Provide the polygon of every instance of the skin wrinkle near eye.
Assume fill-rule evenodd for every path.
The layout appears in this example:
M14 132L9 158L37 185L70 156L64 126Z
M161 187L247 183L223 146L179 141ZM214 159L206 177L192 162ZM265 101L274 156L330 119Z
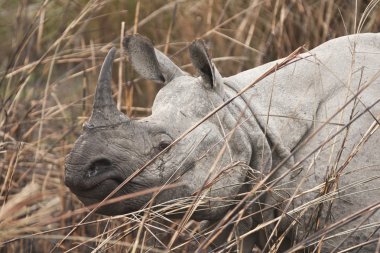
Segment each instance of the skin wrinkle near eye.
M198 159L194 161L190 161L189 163L186 163L191 154L193 153L200 144L206 137L208 133L207 133L201 138L200 138L199 142L196 143L194 140L193 145L190 146L189 151L184 159L182 159L182 162L172 174L168 180L167 180L166 184L168 183L173 183L180 179L183 175L189 171L189 169L194 167L196 163L197 162L201 160L203 158L198 158ZM183 165L184 167L183 172L176 178L171 182L170 181L173 176L176 175L181 168Z
M161 129L155 131L150 131L156 133L155 136L158 136L157 140L157 144L153 145L151 142L152 138L147 139L145 136L142 139L144 143L143 146L144 148L140 151L135 145L133 150L129 144L130 140L123 136L126 144L125 146L120 140L115 138L115 141L108 141L111 145L109 146L107 151L110 153L118 153L123 152L123 156L119 156L119 158L125 157L126 159L117 159L121 162L117 162L116 164L124 164L126 162L132 165L136 168L142 165L143 163L136 164L137 160L141 159L141 155L146 155L151 156L157 153L156 148L159 144L161 139L167 139L170 143L173 138L167 133ZM163 160L157 165L156 169L163 170L164 167ZM127 168L129 169L124 168L125 171L130 171L135 169L133 168ZM118 166L118 171L123 171L122 166ZM136 127L135 128L135 124L133 128L135 135L139 131L135 131ZM143 154L141 154L143 150L147 151ZM136 161L131 163L131 159L132 160ZM128 173L124 173L126 177ZM164 177L160 174L160 178Z
M127 152L128 153L130 157L134 157L139 159L141 156L141 154L145 155L147 154L140 151L142 150L138 150L135 145L133 148L128 145L124 145L115 141L111 147L110 148L110 149L114 148L117 152L116 153L120 152L123 153ZM125 155L123 156L127 157L129 156ZM127 140L127 144L129 144L128 142ZM112 150L111 151L112 153ZM140 152L142 153L139 153Z
M185 165L185 169L183 173L176 178L173 179L173 178L185 163L190 156L198 145L203 141L206 136L206 133L195 146L195 140L191 146L190 145L189 152L184 152L188 154L187 155L184 159L181 159L181 163L177 168L166 181L167 182L162 182L162 187L166 186L167 184L171 183L175 182L185 174L188 170L190 168L194 167L194 162L192 161L188 164L190 165ZM152 165L154 167L155 167L153 163ZM169 161L172 161L170 158ZM161 189L160 191L157 192L161 192ZM166 153L167 154L171 152ZM172 182L171 181L172 179Z
M173 164L172 166L168 166L167 162L170 161L177 160L172 158L177 158L178 154L177 156L174 152L169 151L162 156L157 159L157 160L161 164L155 164L157 163L152 164L153 168L165 167L170 168L171 168L177 165ZM194 145L195 141L194 141L192 146L191 144L188 150L183 152L183 153L187 154L185 158L184 159L180 159L181 163L181 164L177 166L177 168L166 181L166 182L163 181L161 182L163 186L167 185L173 177L175 175L176 175L181 168L186 162L189 157L198 145ZM164 173L167 172L161 168L159 172L160 174L160 179L165 178L165 177ZM178 177L178 178L184 174L185 172ZM204 137L200 139L203 141ZM166 159L166 164L165 162Z

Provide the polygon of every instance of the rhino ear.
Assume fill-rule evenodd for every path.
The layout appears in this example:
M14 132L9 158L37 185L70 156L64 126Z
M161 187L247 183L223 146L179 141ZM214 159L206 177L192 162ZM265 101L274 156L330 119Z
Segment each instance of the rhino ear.
M150 80L158 81L164 83L170 82L170 81L179 76L185 75L185 73L177 66L166 56L158 50L154 48L150 40L138 34L124 37L123 45L127 52L131 63L135 70L143 77Z
M192 63L199 73L204 81L208 88L214 89L221 94L220 92L223 92L223 81L221 76L219 72L214 65L208 55L207 49L204 40L196 40L191 43L189 48L190 56Z

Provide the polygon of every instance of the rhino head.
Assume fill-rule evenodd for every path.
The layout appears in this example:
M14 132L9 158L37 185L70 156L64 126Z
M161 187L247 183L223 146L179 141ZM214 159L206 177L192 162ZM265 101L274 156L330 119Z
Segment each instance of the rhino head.
M225 213L230 203L242 189L242 183L246 178L247 170L252 150L240 128L236 128L238 120L233 117L226 108L213 115L173 145L175 140L227 99L223 84L223 79L210 59L203 41L197 39L189 47L190 57L193 65L199 73L200 77L193 77L184 72L162 53L153 47L150 41L139 35L125 37L124 45L134 69L144 78L164 83L164 87L158 93L153 104L151 116L138 120L130 119L116 108L112 97L111 84L112 64L116 50L112 48L106 57L101 69L96 91L92 114L88 122L84 125L82 134L75 143L74 147L65 159L65 183L76 196L86 205L98 203L134 172L164 150L161 154L138 175L118 191L114 197L136 192L176 182L179 187L161 191L154 199L156 204L193 198L206 184L202 204L192 217L197 220L218 219ZM108 215L122 214L139 210L150 202L152 195L149 194L101 207L97 212Z

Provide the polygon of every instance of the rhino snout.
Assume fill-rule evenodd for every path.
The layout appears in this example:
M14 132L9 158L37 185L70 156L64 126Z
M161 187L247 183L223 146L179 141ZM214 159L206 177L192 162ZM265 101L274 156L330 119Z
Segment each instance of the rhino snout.
M123 180L121 177L113 167L112 163L109 159L103 158L92 160L88 165L81 168L76 168L72 165L66 164L65 181L66 186L69 187L72 192L78 193L90 190L94 188L103 182L107 180L112 180L118 182L122 182Z

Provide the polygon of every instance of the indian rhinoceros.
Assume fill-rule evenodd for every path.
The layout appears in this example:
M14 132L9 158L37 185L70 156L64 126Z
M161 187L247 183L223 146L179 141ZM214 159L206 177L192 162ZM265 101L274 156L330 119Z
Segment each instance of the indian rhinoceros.
M91 118L83 127L83 132L66 158L65 184L86 205L98 203L125 180L130 179L112 198L170 184L178 186L100 207L97 212L108 215L126 214L152 205L158 207L180 204L176 212L165 211L167 217L183 218L184 212L189 218L209 224L211 232L199 239L199 250L213 250L250 252L254 244L266 252L303 249L327 252L353 248L362 252L374 252L379 243L380 211L380 135L379 131L380 107L380 34L355 34L331 40L310 51L263 65L226 78L222 77L209 57L204 41L196 40L189 45L190 59L200 76L194 77L183 71L161 52L154 48L149 40L139 35L126 36L124 43L130 62L141 77L163 83L163 87L156 96L150 116L142 119L130 119L117 109L112 97L111 74L115 49L111 49L103 64L98 81Z

